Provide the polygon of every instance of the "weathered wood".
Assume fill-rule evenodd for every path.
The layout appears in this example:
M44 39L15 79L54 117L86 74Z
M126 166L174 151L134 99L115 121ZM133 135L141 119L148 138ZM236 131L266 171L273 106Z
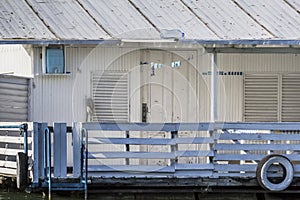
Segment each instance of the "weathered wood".
M4 155L8 155L15 156L18 152L22 152L25 150L21 149L14 149L4 148L0 148L0 154ZM30 149L28 152L28 155L32 155L32 151Z
M20 144L24 144L24 138L20 136L21 137L6 136L0 136L0 143L9 143ZM32 138L28 138L28 144L31 144L32 142Z
M0 174L3 175L7 175L14 176L15 177L17 173L17 170L15 169L3 167L0 167Z
M44 139L45 135L44 132L47 126L47 123L34 123L33 126L33 153L34 151L33 158L33 172L34 170L33 177L33 182L34 184L38 184L40 178L44 178L45 174L44 173Z
M12 168L16 169L17 165L15 161L10 161L0 160L0 167Z
M107 138L95 137L93 138L89 138L89 144L120 144L139 145L165 145L184 144L205 144L212 143L215 141L211 138L204 137L186 138L177 138L173 139L159 138Z
M205 150L187 150L185 151L176 151L175 154L177 157L209 157L214 155L214 152L213 151Z
M212 170L214 169L214 165L212 164L177 164L179 163L175 164L175 169L178 170Z
M163 131L167 132L176 131L197 131L195 130L201 131L208 130L210 126L210 123L107 123L87 122L89 123L84 123L83 122L82 127L87 129L88 130L98 130L119 131Z
M226 178L231 177L246 178L254 178L256 177L256 173L255 172L251 173L234 173L230 172L232 173L214 173L214 175L212 176L219 177L228 177Z
M255 172L256 170L257 165L253 164L215 164L214 166L214 170L217 171L226 171L235 172L246 171L250 171Z
M89 152L88 157L90 159L96 159L94 158L101 159L99 158L105 159L103 158L107 159L114 158L112 159L119 158L136 158L155 159L175 159L175 154L170 152Z
M241 160L253 160L258 161L262 159L268 155L265 154L217 154L214 156L214 160L217 161L224 161ZM296 161L300 160L300 154L296 153L298 154L281 154L284 156L290 159L291 160Z
M91 172L99 172L97 171L105 172L103 171L110 172L118 171L129 172L167 172L171 173L175 172L175 171L174 167L170 166L160 166L134 165L89 165L88 167L88 171Z
M163 131L167 132L176 131L206 131L219 129L222 130L228 129L239 130L291 130L289 131L295 130L299 130L300 122L252 122L254 123L248 122L242 122L236 123L232 122L232 123L227 122L207 123L208 122L200 123L108 123L88 122L81 125L88 130L97 130L120 131Z
M53 154L54 160L53 159L54 166L54 177L66 177L67 175L67 132L67 127L66 123L54 123L54 144L53 142L54 148Z
M229 133L220 134L220 135L218 139L221 140L280 140L284 141L289 140L299 140L300 142L300 134L278 134L270 134L252 133L253 134L245 133L235 133L227 134Z
M73 144L73 176L75 177L79 177L81 174L81 146L80 142L81 128L81 123L74 123L73 126L72 138Z
M257 150L279 150L283 151L292 150L300 150L300 144L216 144L215 147L216 150Z
M170 139L160 138L100 138L96 137L94 138L89 138L89 144L120 144L139 145L170 145L174 144L174 140Z

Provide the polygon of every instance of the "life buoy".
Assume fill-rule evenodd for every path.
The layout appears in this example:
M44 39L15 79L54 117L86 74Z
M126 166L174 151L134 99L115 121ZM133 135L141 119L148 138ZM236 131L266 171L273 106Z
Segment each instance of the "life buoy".
M281 155L269 155L262 159L259 163L257 167L256 173L258 182L260 186L267 190L274 191L281 191L286 189L291 183L293 179L294 173L294 168L292 164L289 159ZM272 167L270 166L275 166L276 164L278 171L273 171L273 175L274 174L277 173L282 173L282 177L281 177L275 181L274 180L273 181L271 176L269 176L272 172L271 173L269 172Z

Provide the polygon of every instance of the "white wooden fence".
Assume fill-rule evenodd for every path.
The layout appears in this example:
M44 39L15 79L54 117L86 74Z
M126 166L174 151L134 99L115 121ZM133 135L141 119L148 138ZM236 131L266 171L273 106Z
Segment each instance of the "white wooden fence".
M74 123L74 127L67 127L65 123L56 123L50 127L46 124L34 123L34 146L33 164L34 166L33 183L38 184L40 180L62 179L79 178L80 182L76 187L86 190L88 181L99 179L121 180L125 178L200 178L215 179L222 178L256 178L257 170L260 161L268 155L279 154L289 159L293 166L293 177L300 177L300 123L179 123ZM50 143L52 143L50 151L45 151L45 132L47 128L51 131ZM279 170L271 165L268 169L273 177L281 176L280 173L273 173ZM71 171L67 171L67 158L72 156ZM192 137L188 134L181 134L190 131L202 133ZM152 137L153 134L149 137L144 133L154 133L158 133L159 137ZM159 146L164 148L144 148L148 146ZM46 171L51 173L51 178L47 177ZM69 133L71 137L72 142L67 140ZM194 158L195 162L191 163L189 158ZM50 154L50 160L45 161L45 154L48 159Z
M32 151L31 144L32 146L32 139L31 135L32 129L32 123L26 123L26 125L24 123L18 122L1 122L0 125L0 175L2 176L15 177L17 176L17 165L16 158L18 153L20 152L24 152L24 147L27 148L28 158L31 159ZM24 127L26 126L27 136L27 144L24 143Z

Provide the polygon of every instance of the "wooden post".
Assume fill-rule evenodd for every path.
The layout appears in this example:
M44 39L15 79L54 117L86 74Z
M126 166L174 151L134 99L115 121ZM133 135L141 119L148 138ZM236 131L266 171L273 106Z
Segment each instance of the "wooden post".
M67 128L66 123L54 123L54 147L53 151L54 157L54 177L67 177Z
M45 176L44 171L44 131L47 126L47 123L35 123L37 122L33 123L33 185L38 185L39 183L39 179L44 177Z
M81 153L82 155L81 148L80 140L81 134L81 123L73 123L73 135L72 133L73 139L73 176L76 177L80 177L81 175Z
M217 55L214 51L211 56L211 92L211 122L215 123L218 119L218 109L217 105L218 93L218 80L217 73Z
M176 151L178 151L178 145L177 143L173 145L171 145L171 152L175 154L173 155L176 155ZM172 131L171 134L171 138L173 139L178 138L178 131ZM175 167L176 163L178 162L178 158L176 156L175 159L171 159L171 165Z
M210 149L214 152L214 147L217 140L216 141L215 134L216 132L214 123L218 120L218 97L218 89L217 64L217 56L216 52L213 52L211 56L211 123L213 123L213 126L209 132L211 138L214 138L214 144L210 145ZM209 160L210 163L213 163L213 157L210 157Z

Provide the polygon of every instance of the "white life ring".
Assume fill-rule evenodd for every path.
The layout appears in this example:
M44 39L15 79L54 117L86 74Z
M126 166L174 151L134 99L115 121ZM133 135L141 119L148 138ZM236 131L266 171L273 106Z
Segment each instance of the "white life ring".
M284 156L280 155L269 155L262 159L259 163L257 167L256 173L258 182L260 186L267 190L274 191L280 191L284 190L290 185L293 180L294 174L294 169L293 165L290 161L289 159ZM270 168L270 167L275 164L276 164L282 168L282 171L283 175L280 181L275 182L271 180L268 176L268 172ZM277 172L279 171L275 172L273 173L279 173Z

